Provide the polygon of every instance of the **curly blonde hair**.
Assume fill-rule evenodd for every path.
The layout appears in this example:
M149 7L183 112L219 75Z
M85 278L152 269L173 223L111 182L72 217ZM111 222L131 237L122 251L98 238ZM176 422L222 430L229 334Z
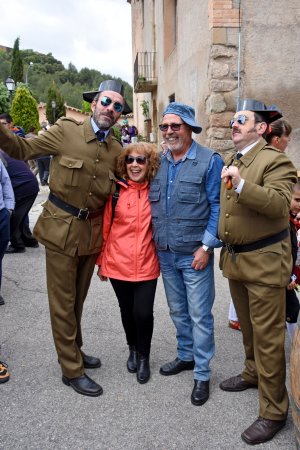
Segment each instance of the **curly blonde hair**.
M147 165L146 180L150 182L156 174L160 164L160 156L157 149L156 145L150 143L144 142L138 142L126 146L119 157L117 163L117 175L122 178L126 179L128 178L127 171L127 166L125 162L125 158L133 152L135 152L141 155L146 156L148 161Z

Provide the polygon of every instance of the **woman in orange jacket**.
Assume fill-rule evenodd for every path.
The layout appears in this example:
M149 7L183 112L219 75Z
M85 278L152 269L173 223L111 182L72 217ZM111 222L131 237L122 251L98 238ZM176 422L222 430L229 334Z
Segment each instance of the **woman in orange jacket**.
M153 330L153 307L157 281L160 272L154 244L152 238L151 215L151 207L148 199L149 183L156 174L159 164L159 156L155 145L143 142L127 145L118 160L117 173L122 178L117 181L119 188L119 197L116 204L113 203L116 196L110 198L105 206L103 229L103 246L96 263L99 267L98 275L102 281L110 280L118 300L121 313L121 317L129 349L129 357L127 361L127 368L130 373L137 373L137 381L142 384L147 382L150 377L149 357Z

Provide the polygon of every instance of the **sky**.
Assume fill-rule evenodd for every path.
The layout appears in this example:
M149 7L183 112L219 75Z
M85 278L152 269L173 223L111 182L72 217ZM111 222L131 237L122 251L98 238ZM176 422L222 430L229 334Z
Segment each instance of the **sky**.
M71 61L79 71L83 66L92 69L121 78L132 85L131 6L126 0L51 0L51 2L41 2L37 0L0 0L0 45L12 47L16 38L20 36L20 49L31 49L45 54L50 53L57 59L61 61L66 68Z

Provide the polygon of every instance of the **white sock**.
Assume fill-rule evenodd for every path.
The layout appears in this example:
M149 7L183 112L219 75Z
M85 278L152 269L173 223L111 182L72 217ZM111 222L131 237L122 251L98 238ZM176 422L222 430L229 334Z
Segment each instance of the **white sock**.
M232 299L231 299L229 307L228 319L234 321L238 321L238 319L235 308L234 307Z

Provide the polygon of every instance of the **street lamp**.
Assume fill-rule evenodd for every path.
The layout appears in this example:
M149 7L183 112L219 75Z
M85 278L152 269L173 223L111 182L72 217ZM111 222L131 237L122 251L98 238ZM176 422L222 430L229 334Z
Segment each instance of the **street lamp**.
M33 62L30 62L27 68L25 78L25 84L28 85L28 75L29 69L33 66Z
M10 77L8 77L5 81L6 86L10 94L10 101L12 105L12 93L15 89L15 81Z
M51 101L51 105L53 113L53 125L55 122L55 116L56 102L57 101L53 100Z

